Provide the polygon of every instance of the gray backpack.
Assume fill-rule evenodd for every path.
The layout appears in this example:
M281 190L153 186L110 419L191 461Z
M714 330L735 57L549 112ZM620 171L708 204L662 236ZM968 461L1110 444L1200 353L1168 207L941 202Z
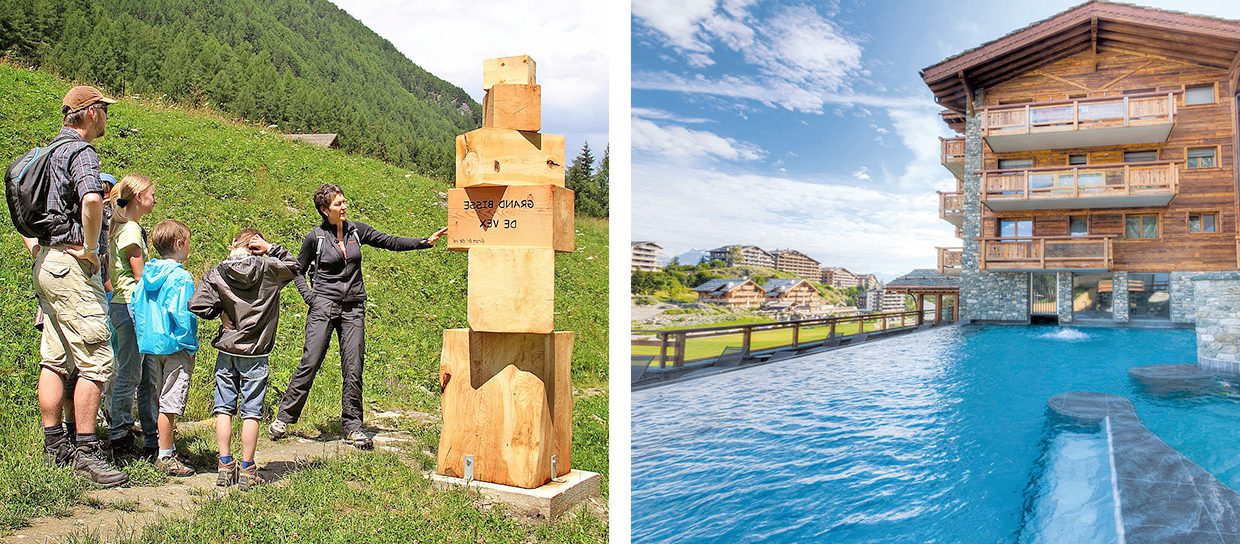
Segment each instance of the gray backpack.
M65 145L71 145L75 140L71 138L56 138L48 146L33 148L9 165L5 173L5 194L12 222L19 233L28 238L48 239L68 234L72 223L63 210L48 210L47 205L52 186L50 159L54 151ZM92 146L84 144L73 151L74 155Z

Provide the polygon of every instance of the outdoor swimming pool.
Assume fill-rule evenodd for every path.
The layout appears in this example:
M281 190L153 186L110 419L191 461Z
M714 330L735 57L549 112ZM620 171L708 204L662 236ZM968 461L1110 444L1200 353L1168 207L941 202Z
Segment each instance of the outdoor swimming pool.
M1093 391L1127 396L1149 430L1232 488L1240 488L1240 399L1225 388L1205 396L1152 397L1128 376L1127 368L1153 364L1190 363L1195 359L1194 332L1186 329L1070 329L1054 327L965 326L932 330L814 356L633 393L632 535L635 542L1039 542L1092 534L1091 541L1114 534L1114 517L1108 517L1105 446L1097 433L1064 428L1047 415L1048 398L1067 391ZM1067 505L1092 504L1100 514L1064 520Z

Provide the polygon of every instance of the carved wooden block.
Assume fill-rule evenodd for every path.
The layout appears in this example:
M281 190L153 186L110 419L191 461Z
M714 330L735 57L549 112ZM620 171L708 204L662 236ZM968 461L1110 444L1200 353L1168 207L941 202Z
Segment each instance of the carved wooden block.
M486 91L483 103L483 127L498 128L525 131L537 131L541 129L541 87L536 85L497 84Z
M487 59L483 61L483 90L489 90L496 84L511 84L532 85L536 84L536 62L527 55Z
M574 336L570 331L548 334L511 334L478 332L465 329L445 329L440 371L443 422L437 460L437 473L460 478L467 477L466 456L473 458L473 479L526 488L538 487L571 471L572 397L570 372ZM552 475L552 455L555 459L556 475Z
M473 247L468 251L467 318L470 328L477 331L492 332L549 333L553 330L554 307L554 250L549 248L505 248Z
M571 252L575 250L574 229L574 191L555 186L476 186L448 190L448 250L463 250L480 246L495 247L528 247L551 248L561 252Z
M456 187L468 187L478 185L552 185L565 186L565 136L485 127L457 136L456 141Z

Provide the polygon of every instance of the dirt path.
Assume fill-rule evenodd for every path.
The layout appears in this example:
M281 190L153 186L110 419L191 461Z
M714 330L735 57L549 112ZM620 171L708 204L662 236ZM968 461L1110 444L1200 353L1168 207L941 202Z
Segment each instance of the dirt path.
M59 542L73 535L92 534L104 542L121 535L134 533L166 516L189 516L197 510L201 502L222 493L238 492L235 487L224 490L215 486L216 472L212 469L187 478L169 478L165 484L153 487L114 488L87 492L80 504L72 509L67 517L33 519L30 526L7 537L4 542L25 543ZM313 440L294 436L276 443L260 437L257 459L260 464L259 474L271 485L279 485L284 474L310 461L337 456L355 449L336 439ZM412 440L406 433L379 430L374 436L376 449L395 449L398 444Z

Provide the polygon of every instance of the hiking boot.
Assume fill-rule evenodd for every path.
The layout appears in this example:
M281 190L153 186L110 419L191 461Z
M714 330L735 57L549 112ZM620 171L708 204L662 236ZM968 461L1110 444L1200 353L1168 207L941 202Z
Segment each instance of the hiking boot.
M348 434L344 441L347 444L362 449L373 449L373 442L371 438L361 431L353 431Z
M274 440L278 440L287 436L288 428L288 424L276 418L269 426L268 430L270 438Z
M186 464L175 452L173 455L158 459L155 463L155 468L173 477L188 477L195 474L194 469Z
M76 449L73 459L73 469L80 474L94 482L108 488L122 485L128 482L129 476L123 472L119 471L104 459L104 454L98 442L81 443Z
M143 446L141 453L137 458L140 460L146 461L154 464L159 458L159 448L156 446Z
M139 447L134 435L127 433L121 437L109 440L108 447L114 459L129 458L138 458L143 456L143 450Z
M256 463L248 468L238 467L238 482L239 488L243 491L247 491L251 488L265 482L263 478L258 475L258 467ZM238 461L234 460L235 463L239 465Z
M217 464L217 478L216 485L220 487L226 487L237 484L239 478L238 471L240 462L235 458L227 464L221 462Z
M63 435L49 443L45 442L44 451L44 460L47 465L52 466L72 466L76 448L68 435Z

